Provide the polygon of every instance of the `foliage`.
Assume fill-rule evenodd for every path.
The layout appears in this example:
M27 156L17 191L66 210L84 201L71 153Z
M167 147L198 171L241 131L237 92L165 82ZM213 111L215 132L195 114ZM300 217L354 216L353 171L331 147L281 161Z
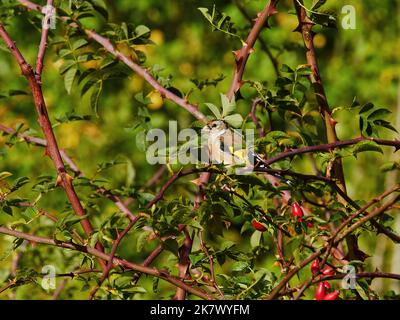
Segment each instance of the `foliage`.
M89 290L99 299L170 299L180 293L167 277L175 277L199 292L206 292L213 298L238 299L261 299L273 294L290 268L300 268L275 298L294 299L293 293L283 293L284 289L301 287L312 275L308 264L301 264L328 243L336 228L359 210L360 214L346 224L343 232L360 222L349 234L359 239L356 250L347 242L330 252L326 261L340 275L347 264L355 265L357 272L398 272L387 256L398 257L398 245L385 245L390 249L386 255L378 249L383 229L398 238L399 224L394 217L399 208L394 202L373 219L361 220L398 196L398 188L366 209L359 209L398 183L400 165L397 151L399 147L397 94L399 89L396 24L391 15L395 5L368 0L352 4L357 9L357 29L345 30L340 27L342 1L305 1L301 6L314 23L316 55L332 115L329 119L341 141L332 142L315 92L314 71L307 62L301 33L292 31L299 25L292 1L278 1L276 14L269 16L249 57L239 91L232 98L227 93L232 85L232 74L239 64L232 52L244 47L257 15L269 1L177 1L140 0L134 1L73 0L54 2L58 17L56 29L50 29L42 79L42 87L52 127L66 164L66 177L54 168L36 112L29 87L7 45L1 42L0 143L0 226L55 240L56 246L48 246L16 237L0 236L0 281L8 290L0 291L1 298L48 299L55 290L44 290L42 284L44 265L53 265L60 276L68 280L56 299L87 299ZM192 117L179 99L198 107L208 120L223 119L233 128L257 129L256 151L268 160L280 158L270 163L267 173L279 173L285 179L276 181L264 172L239 175L219 164L210 167L182 164L150 165L146 160L144 135L152 128L168 129L168 120L177 120L179 129L192 128L198 131L205 123ZM40 41L42 13L28 9L16 0L3 0L0 5L0 20L28 62L34 67ZM146 275L125 266L116 266L103 281L98 258L89 253L57 247L63 241L93 248L100 242L110 256L116 241L128 225L130 215L140 217L117 246L116 256L140 264L153 252L161 251L152 264L162 275ZM358 278L356 289L342 290L339 278L330 282L340 293L340 299L397 299L399 287L390 279L374 288L371 278ZM147 75L146 79L88 33L92 29ZM85 213L77 216L75 206L66 196L67 184L63 179L70 179ZM343 164L347 198L341 192L337 166ZM291 216L293 203L300 203L305 217ZM304 298L314 299L316 284L304 291ZM93 226L93 232L87 235L81 224L88 219ZM202 184L200 175L203 170L212 172L208 183ZM253 219L263 223L266 231L255 230ZM151 76L163 89L156 88L148 81ZM384 261L380 266L368 255ZM349 141L345 146L326 145ZM278 61L279 69L274 71L274 61ZM190 300L198 297L186 292ZM293 153L301 148L308 152Z

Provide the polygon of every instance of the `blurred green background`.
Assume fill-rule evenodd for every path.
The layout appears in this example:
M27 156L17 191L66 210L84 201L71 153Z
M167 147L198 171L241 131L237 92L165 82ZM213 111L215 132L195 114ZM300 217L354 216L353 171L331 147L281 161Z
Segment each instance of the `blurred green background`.
M390 119L396 128L400 129L400 104L399 63L400 41L399 26L400 6L398 1L358 0L329 1L324 7L337 13L339 30L315 28L318 32L315 41L323 82L332 109L349 106L355 97L362 103L371 102L392 111ZM87 176L96 175L97 163L118 160L124 162L99 174L110 180L110 187L142 187L159 167L147 165L144 153L138 149L131 127L135 124L139 103L134 96L139 92L151 93L152 89L134 73L124 79L106 82L100 102L98 118L91 109L88 94L81 97L76 85L68 95L58 69L62 63L55 53L56 47L50 45L46 56L43 80L43 89L52 122L73 110L78 115L92 114L92 120L64 123L56 126L55 131L60 146L68 152ZM186 94L190 92L189 101L199 104L202 111L207 112L203 102L219 103L219 92L226 92L229 87L234 64L232 51L241 47L240 40L228 38L220 32L212 32L210 26L197 8L202 7L212 8L214 1L176 0L116 0L106 2L110 14L109 21L116 23L127 22L137 25L144 24L152 30L151 39L156 45L144 45L139 48L147 55L146 66L160 65L166 77L171 75L173 85ZM392 154L392 149L383 149L386 153L384 157L377 153L362 153L357 160L349 157L344 160L344 169L349 193L352 198L367 200L382 192L399 179L397 172L382 174L378 168L385 162L399 160L399 154ZM262 32L261 36L279 62L294 67L305 62L304 48L300 34L292 31L298 25L291 1L281 1L278 7L279 13L270 20L271 28ZM43 149L19 143L12 148L5 145L6 137L0 137L0 172L7 171L13 174L12 179L25 175L34 180L41 175L55 175L50 159L43 157ZM0 98L0 122L10 127L23 123L32 133L42 136L30 94ZM371 270L376 267L384 271L400 273L400 249L382 237L365 237L361 240L361 248L372 257L367 260ZM40 33L27 20L25 15L19 15L7 20L7 29L30 63L34 64ZM55 264L60 272L68 272L77 261L72 254L53 248L41 249L41 255L36 255L37 247L27 251L22 257L21 265L34 266L38 272L43 264ZM194 119L184 110L171 102L162 101L154 94L153 104L148 107L151 118L151 126L165 128L168 120L177 118L180 128L187 128ZM12 90L28 90L26 82L13 58L6 50L0 50L0 93ZM244 78L273 84L276 76L270 60L257 43L255 52L249 59ZM338 122L338 133L340 140L359 136L357 114L344 110L333 113ZM246 37L249 22L240 11L235 1L217 0L216 7L230 16L240 34ZM130 249L137 242L134 235L124 240L120 253L130 261L141 262L156 244L152 242L140 252ZM167 198L192 197L196 189L187 178L179 180L167 194ZM57 215L57 208L64 206L66 199L62 191L56 190L40 202L40 206ZM346 30L340 27L342 5L353 5L356 10L356 30ZM18 290L17 298L49 298L48 294L36 286L28 285ZM117 210L110 201L98 201L100 209L92 221L97 225ZM246 84L241 92L246 99L238 102L240 112L245 117L249 110L249 101L257 92ZM190 79L215 79L221 75L226 77L216 87L210 86L201 90L195 89ZM263 8L265 0L242 1L251 17ZM77 281L69 285L81 287L82 291L67 290L63 298L87 298L87 289ZM13 254L0 261L0 284L8 277ZM374 285L378 290L398 289L392 281L374 280ZM90 27L101 30L104 21L100 18L89 18L84 21ZM149 292L139 297L153 298L151 279L143 278L143 285ZM0 235L0 251L5 252L13 239ZM20 219L16 209L13 217L0 213L0 224ZM31 184L27 184L21 192L21 196L32 199ZM227 239L240 243L240 235L233 231L226 234ZM172 256L165 252L155 264L161 266ZM391 131L382 131L382 138L393 138ZM272 268L273 257L268 257L264 265ZM82 69L90 67L96 62L82 62ZM50 222L42 217L40 223L43 227ZM40 224L35 222L30 230L34 232ZM396 230L400 230L400 218L397 217ZM306 164L299 164L305 170L311 170ZM163 289L170 286L160 282ZM9 297L4 293L0 298ZM58 29L51 32L57 35ZM40 229L39 234L46 232Z

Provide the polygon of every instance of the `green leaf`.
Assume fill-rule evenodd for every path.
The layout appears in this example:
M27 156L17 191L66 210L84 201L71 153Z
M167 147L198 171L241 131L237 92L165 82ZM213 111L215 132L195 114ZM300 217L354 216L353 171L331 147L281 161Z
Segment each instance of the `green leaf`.
M72 60L65 60L62 66L60 67L59 72L62 75L74 65L76 64L76 61Z
M29 94L25 91L21 90L11 89L8 93L10 97L12 96L25 95Z
M225 117L224 120L231 126L235 128L237 128L241 126L243 122L243 117L239 114L233 114Z
M221 97L221 102L223 111L222 114L223 116L227 116L233 112L234 112L236 108L236 104L234 98L230 101L229 100L227 96L221 93L220 95Z
M222 115L218 108L218 107L211 103L205 103L205 104L214 115L217 119L221 119L222 117Z
M0 262L1 262L7 259L13 251L14 250L14 246L13 245L6 248L2 248L2 252L0 254Z
M65 89L67 90L68 94L70 94L73 83L78 70L77 67L71 67L65 74L64 79Z
M0 175L0 181L5 179L13 175L12 173L5 171L3 172L1 172Z
M374 107L374 104L370 103L368 103L364 105L359 112L359 114L365 113L366 112L370 110Z
M162 244L163 248L169 251L174 254L174 255L178 257L178 247L179 249L178 242L174 239L166 239L166 240L162 242Z
M292 68L285 64L284 63L281 67L281 72L288 73L293 73L295 72Z
M381 148L376 142L372 141L363 141L354 146L353 153L355 157L358 153L368 151L378 152L383 154L383 150Z
M98 107L100 98L102 91L102 81L99 81L95 86L92 92L90 100L90 106L97 116L98 114Z
M84 46L88 44L88 41L83 38L81 38L74 42L72 46L73 50L76 50L83 47Z
M136 37L141 37L145 35L150 35L151 30L146 26L144 25L140 25L136 27L135 30Z
M384 164L380 167L380 170L383 172L393 171L391 170L399 169L400 167L398 163L396 162L388 162Z
M398 133L397 129L393 127L390 123L390 122L383 120L376 120L372 122L375 124L375 125L383 127L395 132Z
M27 210L22 211L21 214L25 219L27 221L29 221L36 217L37 213L37 210L33 207L29 207L25 209Z
M370 121L372 120L376 120L380 118L380 117L384 117L392 113L391 112L391 111L387 109L381 108L374 111L369 115L367 119Z
M9 215L12 216L13 214L12 208L10 206L6 205L2 207L3 212L4 212Z
M136 250L139 252L143 251L143 249L147 243L148 242L148 238L151 232L147 231L143 231L145 232L140 233L136 241Z
M249 266L248 262L242 261L237 261L232 265L231 270L234 272L240 272L244 271L249 268Z
M255 230L250 239L250 243L252 248L255 248L259 246L261 241L262 233L262 232Z

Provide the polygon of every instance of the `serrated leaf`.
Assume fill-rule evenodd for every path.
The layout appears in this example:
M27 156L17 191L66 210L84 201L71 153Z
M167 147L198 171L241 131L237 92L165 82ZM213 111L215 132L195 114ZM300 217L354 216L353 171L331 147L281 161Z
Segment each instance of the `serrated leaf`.
M68 93L69 94L70 94L74 80L78 70L76 67L72 67L65 73L64 80L65 88Z
M83 47L84 46L88 44L88 41L86 39L82 38L74 42L72 46L73 50L76 50Z
M369 115L367 119L370 121L372 120L376 120L380 118L380 117L384 117L392 113L391 112L391 111L387 109L381 108L374 111Z
M5 171L3 172L1 172L0 175L0 181L5 179L13 175L12 173Z
M288 73L293 73L295 72L292 68L285 64L284 63L281 67L281 72Z
M225 95L221 93L220 95L221 97L221 102L223 111L222 114L223 116L227 116L233 112L234 112L236 108L236 104L234 98L230 101L229 102L229 98Z
M262 233L262 232L255 230L250 239L250 243L252 248L255 248L259 246L261 241Z
M90 105L95 114L98 115L98 107L100 98L102 91L102 83L100 80L95 86L92 92L90 99Z
M136 250L139 252L141 252L143 249L145 245L148 241L148 238L150 234L150 232L146 231L142 232L142 234L141 232L136 241Z
M235 128L237 128L241 126L243 122L243 117L239 114L233 114L225 117L224 120L231 126Z
M151 31L147 26L143 25L138 25L135 29L135 33L137 37L141 37L147 34L150 34Z
M397 169L395 168L399 168L399 164L395 162L388 162L384 164L380 167L380 171L385 172L391 171Z
M383 150L381 148L376 142L372 141L363 141L354 146L353 153L356 156L358 153L368 151L379 152L383 154Z
M62 66L60 67L59 72L62 75L67 71L74 65L77 63L73 60L65 60Z
M12 216L13 214L12 208L10 206L6 205L2 207L3 212L4 212L9 215Z
M33 207L29 207L22 211L21 214L25 219L27 221L31 220L36 217L37 213L37 210Z
M249 268L249 264L247 262L243 261L237 261L232 265L231 270L234 272L239 272L244 271Z
M364 105L359 112L359 114L365 113L366 112L370 110L374 107L374 104L370 103L368 103Z
M375 125L383 127L395 132L398 133L397 129L393 127L390 123L390 122L383 120L376 120L372 122L375 124Z
M222 115L219 109L218 108L218 107L211 103L205 103L205 104L214 115L217 119L221 119L222 117Z

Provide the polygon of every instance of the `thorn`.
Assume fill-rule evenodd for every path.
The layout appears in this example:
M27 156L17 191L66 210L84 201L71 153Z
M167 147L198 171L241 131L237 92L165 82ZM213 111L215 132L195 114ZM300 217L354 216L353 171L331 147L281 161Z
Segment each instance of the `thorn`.
M248 50L249 54L254 53L255 52L255 48L253 47Z
M57 174L57 178L56 181L55 186L60 186L62 183L62 178L60 173L58 176Z
M331 117L330 116L329 121L331 126L334 127L335 127L338 122L333 118Z
M277 7L276 6L272 6L270 7L269 16L270 16L274 15L278 13Z
M65 177L66 178L68 182L72 184L72 181L75 179L67 173L64 173Z
M50 158L50 153L47 147L45 147L44 156L49 156Z
M238 62L240 60L241 52L240 50L235 50L237 51L232 51L233 54L235 58L235 61Z
M302 25L300 22L299 24L293 31L293 32L297 32L302 33Z
M202 185L201 178L199 178L189 181L191 182L197 186L201 186Z

